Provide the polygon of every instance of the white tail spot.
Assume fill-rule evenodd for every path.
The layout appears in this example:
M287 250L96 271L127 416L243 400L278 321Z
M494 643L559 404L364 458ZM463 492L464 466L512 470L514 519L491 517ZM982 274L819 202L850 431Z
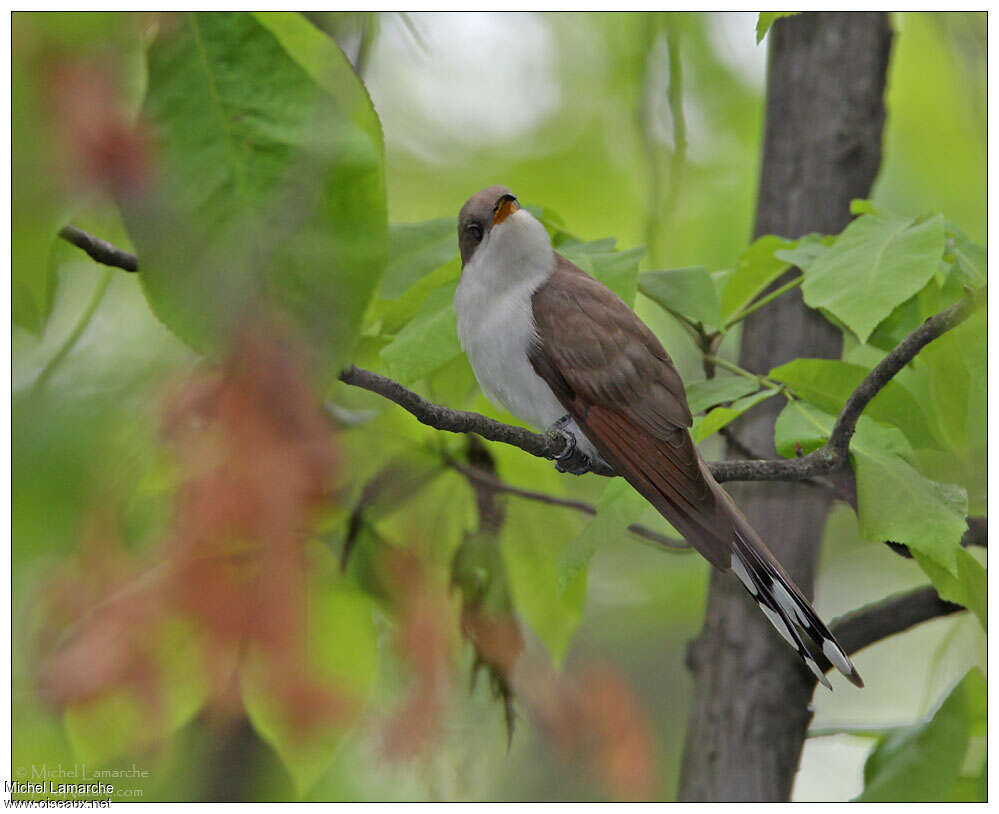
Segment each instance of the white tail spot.
M747 589L754 597L758 595L758 591L749 574L745 566L738 555L733 555L731 562L731 566L733 571Z
M798 621L803 627L808 628L809 624L800 608L800 604L781 583L775 581L772 587L772 593L787 615L793 619L796 617Z
M810 658L805 658L806 663L818 680L822 684L831 691L832 687L830 683L824 674L819 668L815 661Z
M825 640L823 644L823 653L836 668L845 675L851 675L854 671L852 664L848 658L832 640Z
M786 641L798 650L798 645L784 621L779 614L764 605L760 604L760 608L766 615L773 625Z

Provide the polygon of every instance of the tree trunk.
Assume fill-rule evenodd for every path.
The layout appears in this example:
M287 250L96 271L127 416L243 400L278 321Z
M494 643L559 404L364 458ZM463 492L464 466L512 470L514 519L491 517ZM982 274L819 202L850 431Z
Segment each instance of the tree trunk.
M887 13L808 13L778 21L770 32L766 118L755 235L774 233L791 239L811 232L836 233L850 221L849 201L867 196L879 168L885 112L883 98L892 33ZM788 801L811 714L808 707L816 682L730 574L712 573L704 628L688 654L695 685L678 798L688 801ZM821 536L831 497L810 485L773 483L746 485L733 493L754 526L806 594L811 595ZM797 288L746 319L739 364L759 373L798 357L840 357L841 334L817 312L807 309ZM773 426L782 401L772 398L737 426L737 436L751 448L774 456Z

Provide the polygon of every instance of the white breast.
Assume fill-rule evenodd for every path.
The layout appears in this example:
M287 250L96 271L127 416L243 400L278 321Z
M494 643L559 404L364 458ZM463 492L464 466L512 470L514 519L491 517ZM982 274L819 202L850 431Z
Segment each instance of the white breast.
M489 399L524 421L544 430L566 413L549 387L535 372L528 359L528 349L537 336L532 307L532 295L548 278L554 268L554 256L545 228L526 211L522 209L510 215L503 223L492 228L470 262L464 267L454 300L459 338L482 390Z

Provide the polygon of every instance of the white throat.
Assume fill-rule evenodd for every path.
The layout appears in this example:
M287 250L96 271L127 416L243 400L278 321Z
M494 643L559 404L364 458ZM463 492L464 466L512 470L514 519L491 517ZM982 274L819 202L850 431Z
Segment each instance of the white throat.
M491 229L463 270L454 298L458 335L482 390L493 403L508 410L517 417L539 428L547 428L565 413L548 386L534 371L528 359L528 352L537 335L532 306L533 293L549 278L554 269L555 258L547 231L528 211L519 209Z

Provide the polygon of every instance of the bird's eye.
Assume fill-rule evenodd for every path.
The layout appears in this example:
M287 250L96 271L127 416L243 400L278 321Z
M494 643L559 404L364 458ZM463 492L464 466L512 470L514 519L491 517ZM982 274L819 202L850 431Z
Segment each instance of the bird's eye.
M481 225L473 222L467 225L466 230L472 237L474 240L478 241L482 239L483 233Z

